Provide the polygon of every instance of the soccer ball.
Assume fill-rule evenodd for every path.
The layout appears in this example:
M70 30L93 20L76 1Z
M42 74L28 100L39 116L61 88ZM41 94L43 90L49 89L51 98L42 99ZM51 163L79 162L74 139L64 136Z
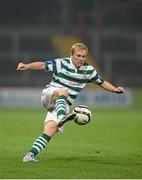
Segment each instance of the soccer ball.
M90 122L91 118L92 115L90 110L89 107L88 107L84 105L78 105L80 106L76 106L73 111L74 112L78 115L75 117L74 122L79 125L84 125Z

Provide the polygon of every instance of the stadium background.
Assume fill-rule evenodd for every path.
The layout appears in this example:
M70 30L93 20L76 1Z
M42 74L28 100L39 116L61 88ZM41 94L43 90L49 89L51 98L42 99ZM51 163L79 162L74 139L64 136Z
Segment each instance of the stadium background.
M141 144L141 130L142 87L142 0L79 0L26 0L22 1L14 0L0 0L0 134L1 138L0 149L0 170L0 178L131 178L142 178L140 170L141 165L141 158L140 153L142 149ZM65 57L69 55L69 49L72 44L81 41L88 45L89 49L89 54L88 61L95 66L102 76L116 85L121 85L128 89L130 93L127 98L126 107L121 109L125 102L117 103L117 109L111 108L107 109L103 108L96 109L95 104L92 111L98 119L88 127L80 129L80 136L78 135L78 129L74 125L68 126L62 141L57 136L50 146L52 150L47 151L47 157L45 151L41 157L44 163L33 167L29 166L25 167L19 161L35 137L39 135L44 117L44 110L39 108L37 109L19 109L22 102L26 108L31 101L36 96L40 97L40 91L45 84L50 81L52 77L50 73L39 71L28 71L20 73L16 71L17 64L21 61L28 63L33 61L42 57ZM46 169L51 162L50 173L43 171L43 167ZM35 104L40 104L40 99L32 102ZM79 152L73 153L74 147L78 148ZM85 135L87 130L88 136L82 138L81 133ZM89 163L93 164L93 157L96 170ZM73 169L75 163L79 169ZM24 98L19 102L18 97ZM70 144L68 140L75 141ZM104 151L107 155L100 154ZM14 107L17 100L17 108ZM114 125L114 119L118 122ZM125 144L122 144L123 136ZM66 169L69 164L70 170ZM117 169L112 167L118 165ZM63 161L59 160L64 156ZM92 85L87 88L92 89ZM109 100L106 105L110 105ZM81 167L80 163L85 163ZM35 175L31 172L35 170ZM118 148L120 143L121 150ZM9 106L15 108L9 109ZM113 146L109 149L110 144ZM68 151L65 146L69 147ZM96 152L95 156L92 151ZM83 142L89 144L87 146ZM11 151L10 145L13 147ZM59 151L55 151L56 147ZM81 151L85 148L85 152ZM63 169L59 169L60 165ZM65 167L62 167L62 162ZM117 125L118 130L115 129Z
M20 75L16 73L15 68L18 62L22 60L29 63L29 59L39 58L44 56L53 57L57 57L68 56L69 52L69 48L72 43L77 41L81 41L87 44L89 48L91 57L103 73L103 75L115 84L120 84L126 87L142 87L142 34L141 30L142 18L142 0L136 0L117 1L109 0L89 0L89 2L78 0L59 0L30 0L20 1L16 0L10 1L7 0L3 1L1 0L0 11L0 86L43 86L47 80L47 74L39 72L26 72Z

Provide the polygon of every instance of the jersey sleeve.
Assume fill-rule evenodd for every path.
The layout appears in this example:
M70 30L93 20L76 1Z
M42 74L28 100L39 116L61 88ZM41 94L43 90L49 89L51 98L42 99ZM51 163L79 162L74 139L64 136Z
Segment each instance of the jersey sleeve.
M98 74L96 70L93 71L95 72L93 72L91 77L88 82L89 83L93 83L101 85L104 81L104 79Z
M43 58L42 59L43 63L44 61L45 67L45 71L51 71L52 72L56 71L56 60L55 59Z

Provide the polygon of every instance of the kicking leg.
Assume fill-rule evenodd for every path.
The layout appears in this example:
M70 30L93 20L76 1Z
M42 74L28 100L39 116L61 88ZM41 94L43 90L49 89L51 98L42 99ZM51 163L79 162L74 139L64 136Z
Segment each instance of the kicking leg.
M68 108L67 102L67 98L69 94L66 90L62 89L56 91L53 93L57 94L57 98L55 104L55 109L57 113L58 125L58 127L60 127L64 125L65 123L74 119L76 115L77 114L73 113L68 114L68 112L69 112L67 108Z

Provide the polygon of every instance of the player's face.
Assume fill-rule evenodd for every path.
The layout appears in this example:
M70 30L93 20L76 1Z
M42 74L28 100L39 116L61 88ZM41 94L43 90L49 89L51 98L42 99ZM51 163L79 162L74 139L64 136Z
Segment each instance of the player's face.
M75 50L75 51L73 55L71 55L71 58L74 65L78 68L80 68L84 63L86 59L87 54L87 50L84 49L84 50L78 48L76 49Z

